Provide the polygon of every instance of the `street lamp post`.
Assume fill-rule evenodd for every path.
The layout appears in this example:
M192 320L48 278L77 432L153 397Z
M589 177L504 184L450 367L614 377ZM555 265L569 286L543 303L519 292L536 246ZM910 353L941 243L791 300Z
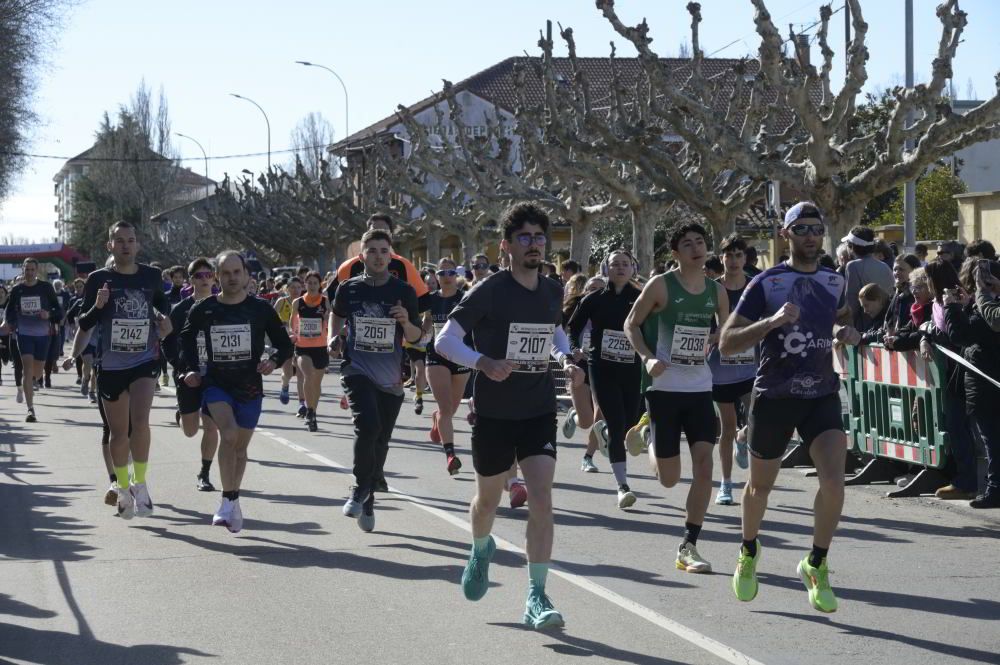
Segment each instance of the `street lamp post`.
M267 157L268 169L270 172L271 164L271 130L268 117L261 106L251 99L235 93L228 93L233 97L247 101L257 107L261 112L265 119L267 127Z
M326 70L335 76L340 83L344 93L345 99L345 132L344 139L349 135L349 100L347 88L342 78L332 69L326 66L306 61L296 61L297 64L312 67L317 67Z
M192 137L179 132L174 132L178 137L185 138L195 143L203 153L205 169L205 176L206 182L205 186L206 194L206 199L209 195L209 186L207 181L209 180L208 169L208 163L207 154L201 143Z

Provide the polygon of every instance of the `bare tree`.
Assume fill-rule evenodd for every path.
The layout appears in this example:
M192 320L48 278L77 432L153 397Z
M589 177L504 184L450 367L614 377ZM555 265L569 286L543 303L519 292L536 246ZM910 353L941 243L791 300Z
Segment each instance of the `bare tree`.
M765 0L751 0L756 9L755 26L761 40L757 57L760 71L754 82L770 94L767 101L747 109L756 131L740 134L710 116L716 109L697 98L659 87L658 92L671 101L679 116L670 127L682 127L684 122L701 122L724 156L742 176L758 183L772 178L808 194L829 214L835 237L858 222L870 199L920 175L928 166L966 146L1000 136L1000 96L996 95L964 115L955 114L945 96L945 85L952 76L952 62L968 19L955 0L947 0L936 9L942 31L930 81L912 88L896 87L892 92L893 109L885 124L863 135L855 130L856 100L867 80L867 28L858 0L845 0L851 12L854 33L847 54L847 70L842 87L835 95L831 80L834 53L827 38L833 9L828 5L821 7L817 40L822 58L819 67L810 62L808 43L800 43L793 32L784 40L766 8ZM649 46L648 25L625 26L615 13L613 0L596 0L615 30L634 45L652 79L658 58ZM874 145L879 155L871 166L855 174L849 175L859 156ZM786 105L795 115L782 126L774 124L773 109ZM770 116L759 123L755 119L765 108ZM693 16L700 11L696 2L687 5ZM794 46L790 53L785 51L786 42ZM693 45L697 62L698 50L696 41Z
M333 126L320 112L310 112L296 124L290 135L291 146L294 150L295 159L301 162L307 174L314 178L319 178L322 164L328 146L333 142L334 134Z

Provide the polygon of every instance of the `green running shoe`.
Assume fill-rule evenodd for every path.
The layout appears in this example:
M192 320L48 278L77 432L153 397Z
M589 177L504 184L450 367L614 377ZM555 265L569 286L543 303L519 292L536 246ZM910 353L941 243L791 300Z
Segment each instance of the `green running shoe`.
M829 582L829 576L830 572L825 557L818 568L810 565L807 556L798 565L798 572L807 590L810 603L814 609L826 613L834 613L838 607L838 602Z
M463 593L468 600L475 601L480 599L486 594L489 585L488 572L490 563L496 551L496 545L493 537L489 536L487 551L481 555L477 555L474 546L463 572L461 582Z
M537 629L564 627L565 623L563 617L554 607L542 589L531 587L528 594L523 620L525 624Z
M760 543L756 540L757 548L756 556L751 557L741 545L737 567L732 579L732 588L738 600L745 602L751 601L756 597L759 587L756 572L756 567L761 557L762 549Z

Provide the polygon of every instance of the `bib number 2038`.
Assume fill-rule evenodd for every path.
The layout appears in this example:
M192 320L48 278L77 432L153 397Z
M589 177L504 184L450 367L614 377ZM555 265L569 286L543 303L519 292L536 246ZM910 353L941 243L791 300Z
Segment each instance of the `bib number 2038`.
M546 371L548 366L550 350L554 328L553 324L537 324L511 323L509 327L506 359L513 361L516 366L514 372L538 373Z
M671 351L671 363L679 365L704 365L706 347L709 334L709 328L676 325L674 329Z

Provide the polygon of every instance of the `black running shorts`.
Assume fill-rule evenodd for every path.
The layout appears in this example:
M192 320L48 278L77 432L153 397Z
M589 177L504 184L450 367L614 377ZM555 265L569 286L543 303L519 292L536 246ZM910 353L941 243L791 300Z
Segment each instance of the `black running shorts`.
M492 418L478 414L472 429L471 444L474 468L480 476L494 476L508 471L514 462L536 455L547 455L556 459L557 418L555 413L549 413L531 418L520 420L511 420Z
M146 378L156 379L160 372L160 359L154 359L132 368L117 370L106 370L98 367L97 374L97 390L102 400L116 401L122 392L128 391L133 382Z
M647 408L650 417L652 441L657 459L667 459L679 455L681 435L684 435L689 445L698 442L717 443L717 420L711 391L691 393L649 390L645 393Z
M794 398L772 399L755 392L751 402L748 424L748 446L751 454L761 459L776 459L782 457L793 434L797 430L803 445L808 447L817 436L829 430L844 431L839 393L835 393L812 399Z

